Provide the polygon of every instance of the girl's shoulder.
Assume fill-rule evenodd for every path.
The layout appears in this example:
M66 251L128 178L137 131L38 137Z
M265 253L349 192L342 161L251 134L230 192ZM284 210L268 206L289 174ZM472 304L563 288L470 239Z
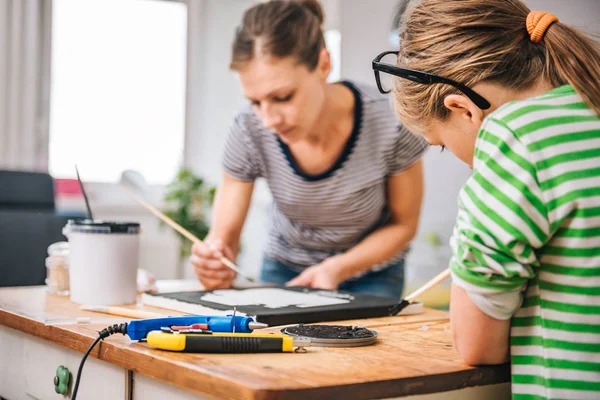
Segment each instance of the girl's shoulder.
M567 121L574 122L579 119L587 119L596 117L595 112L587 106L585 102L570 85L565 85L553 89L538 96L506 103L489 115L487 119L500 123L518 136L524 136L535 132L541 127L548 128L556 124L563 124Z

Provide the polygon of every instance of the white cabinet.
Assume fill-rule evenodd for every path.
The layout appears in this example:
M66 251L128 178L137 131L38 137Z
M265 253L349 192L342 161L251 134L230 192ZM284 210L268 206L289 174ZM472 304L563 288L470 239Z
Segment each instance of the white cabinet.
M156 380L140 374L134 374L133 379L133 396L132 400L163 400L167 399L188 400L213 400L210 398L194 394L171 385Z
M70 385L72 390L77 371L83 354L51 343L0 325L0 397L12 400L62 400L70 398L55 392L53 381L58 366L62 365L70 369L72 381ZM127 399L129 386L127 370L88 356L83 369L78 398L84 400Z

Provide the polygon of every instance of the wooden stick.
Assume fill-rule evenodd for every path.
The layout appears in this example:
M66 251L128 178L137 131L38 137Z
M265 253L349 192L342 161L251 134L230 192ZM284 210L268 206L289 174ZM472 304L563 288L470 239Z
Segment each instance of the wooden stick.
M156 216L195 244L201 244L204 242L177 223L154 207L136 195L124 186L120 185L123 190L131 197L147 209ZM224 256L219 259L224 265L238 273L242 277L251 282L255 280L244 275L238 266Z
M407 325L416 324L429 324L433 322L444 322L449 321L449 316L440 316L422 320L399 320L401 321L396 320L388 322L369 323L365 324L365 327L370 328L385 326Z
M83 305L79 308L84 311L90 311L125 317L143 319L157 318L166 317L167 315L146 311L134 309L115 306L89 306Z
M409 295L405 297L405 300L411 303L417 298L432 288L437 285L450 276L450 269L448 268L442 272L435 277L430 281L426 283L426 284Z

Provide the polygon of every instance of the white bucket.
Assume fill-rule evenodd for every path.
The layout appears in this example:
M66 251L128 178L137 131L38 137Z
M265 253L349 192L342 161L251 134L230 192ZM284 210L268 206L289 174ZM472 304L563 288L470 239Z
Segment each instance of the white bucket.
M135 303L137 294L137 272L139 264L139 237L140 227L139 223L126 223L88 220L76 221L70 220L62 230L70 244L70 295L71 301L79 304L96 305L122 305Z

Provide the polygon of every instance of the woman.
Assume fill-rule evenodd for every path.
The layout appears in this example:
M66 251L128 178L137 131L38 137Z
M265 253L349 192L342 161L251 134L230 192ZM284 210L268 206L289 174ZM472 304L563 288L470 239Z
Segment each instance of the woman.
M326 83L331 68L322 30L323 15L318 1L275 1L258 3L246 11L233 43L231 68L238 73L243 91L251 105L236 117L227 142L223 159L224 175L215 200L213 221L205 245L194 245L191 259L200 282L208 289L230 287L236 275L219 261L221 254L234 260L256 179L265 177L274 199L271 211L271 222L260 279L264 282L360 292L400 298L403 286L404 258L407 247L417 228L422 192L421 155L428 144L399 125L386 98L370 88L350 83Z
M422 0L406 13L400 33L399 63L388 70L402 79L395 79L393 95L398 116L408 128L421 133L430 144L445 146L474 170L459 196L459 213L453 238L451 318L456 347L468 364L494 364L506 361L511 343L513 398L600 398L600 73L600 54L597 44L549 13L531 12L520 0ZM375 59L375 71L385 68Z

